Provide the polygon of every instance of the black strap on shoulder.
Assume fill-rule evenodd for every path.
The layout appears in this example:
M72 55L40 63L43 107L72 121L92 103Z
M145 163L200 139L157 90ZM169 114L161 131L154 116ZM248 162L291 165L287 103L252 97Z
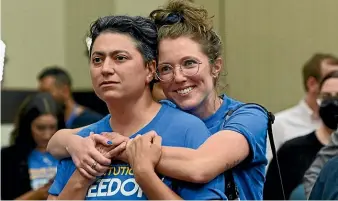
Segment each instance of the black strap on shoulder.
M275 147L272 129L272 123L273 125L275 119L274 115L261 105L256 103L247 103L241 105L234 109L228 111L225 115L225 120L223 124L222 125L223 128L229 116L231 116L235 111L244 106L251 105L255 105L261 107L267 113L268 117L268 135L273 156L276 160L277 167L278 171L281 188L284 200L286 200L284 190L278 159L277 152ZM238 200L240 199L239 194L239 192L236 184L235 183L232 171L232 169L231 169L225 172L224 173L226 185L225 183L225 193L229 200Z

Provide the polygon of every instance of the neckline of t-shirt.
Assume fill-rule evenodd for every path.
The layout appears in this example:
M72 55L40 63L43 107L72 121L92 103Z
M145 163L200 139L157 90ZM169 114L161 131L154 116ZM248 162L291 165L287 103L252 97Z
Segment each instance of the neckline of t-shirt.
M165 111L169 106L165 104L161 104L161 107L157 114L156 114L152 120L137 132L128 137L131 138L133 138L137 136L139 134L143 134L148 131L151 129L149 128L154 128L155 125L159 122L163 115ZM106 122L109 127L110 128L112 132L114 132L112 127L110 125L110 116L109 114L109 118L106 118Z
M215 113L208 117L204 119L203 120L203 121L208 128L211 126L217 121L221 118L223 118L224 114L224 110L225 112L228 108L228 103L227 99L228 100L227 96L223 94L221 97L221 98L223 101L221 106Z

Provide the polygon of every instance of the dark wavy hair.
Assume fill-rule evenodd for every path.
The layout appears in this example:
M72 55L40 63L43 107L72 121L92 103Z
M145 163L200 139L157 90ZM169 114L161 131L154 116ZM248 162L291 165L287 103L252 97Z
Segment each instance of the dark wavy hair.
M153 21L147 18L136 16L137 17L128 16L122 15L124 16L109 16L101 17L92 24L90 28L90 32L89 36L92 40L89 53L91 54L93 44L97 37L102 33L108 32L115 33L119 33L126 34L130 36L134 39L137 44L137 48L144 58L145 62L149 62L157 59L157 29Z
M36 143L33 138L32 134L31 125L34 120L40 116L46 114L51 114L58 119L58 128L64 128L64 120L62 107L55 101L49 93L38 93L28 97L24 100L19 108L18 114L17 114L14 125L14 129L11 134L11 138L10 140L12 145L18 146L24 155L30 154L32 150L36 148Z

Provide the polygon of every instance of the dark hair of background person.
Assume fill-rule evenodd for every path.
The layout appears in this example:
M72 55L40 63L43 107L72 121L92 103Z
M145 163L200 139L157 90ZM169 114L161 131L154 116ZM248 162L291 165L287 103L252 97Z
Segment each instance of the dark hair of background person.
M45 68L43 71L38 74L38 80L40 80L40 81L46 77L50 76L55 78L55 83L57 86L64 85L69 86L71 89L72 85L72 80L69 74L65 70L58 66L52 66Z
M307 81L310 77L314 77L318 82L322 79L322 62L325 60L327 60L328 64L333 65L338 65L338 58L331 54L317 53L316 53L307 61L306 62L303 66L302 75L303 73L303 85L305 90L308 91L307 85Z
M136 47L143 57L146 64L154 60L157 62L157 58L158 54L157 49L158 44L157 41L157 28L152 20L142 17L138 16L134 17L128 16L106 16L98 19L91 25L90 30L89 36L92 40L89 52L91 56L93 45L97 37L102 33L106 33L108 32L113 33L117 33L129 35L136 43ZM157 81L154 79L150 84L150 89L152 89L154 83Z
M27 157L31 152L31 151L35 149L36 145L32 135L31 125L34 120L40 116L46 114L51 114L58 119L58 130L65 127L64 123L63 112L61 105L57 103L49 93L37 93L37 94L27 97L22 103L20 107L14 123L14 128L11 133L10 140L11 145L19 147L22 152L22 156Z

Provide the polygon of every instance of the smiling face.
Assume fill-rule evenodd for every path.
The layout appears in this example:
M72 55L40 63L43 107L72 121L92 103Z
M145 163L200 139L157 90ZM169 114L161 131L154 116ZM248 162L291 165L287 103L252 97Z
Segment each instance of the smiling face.
M166 38L160 41L159 46L159 66L168 64L174 67L175 76L172 80L167 82L161 81L161 85L166 96L177 104L182 110L195 110L203 103L215 98L215 91L214 84L215 76L212 75L211 66L209 59L201 50L200 45L188 37L179 37L175 39ZM198 72L191 76L186 75L180 70L179 65L193 65L198 64ZM216 72L218 73L220 69Z
M121 99L126 100L124 99L134 98L141 95L153 77L153 72L151 72L150 68L146 67L143 57L136 47L136 42L129 36L125 34L106 32L99 35L95 40L93 44L91 56L91 66L90 70L93 87L96 93L102 100L107 101Z

